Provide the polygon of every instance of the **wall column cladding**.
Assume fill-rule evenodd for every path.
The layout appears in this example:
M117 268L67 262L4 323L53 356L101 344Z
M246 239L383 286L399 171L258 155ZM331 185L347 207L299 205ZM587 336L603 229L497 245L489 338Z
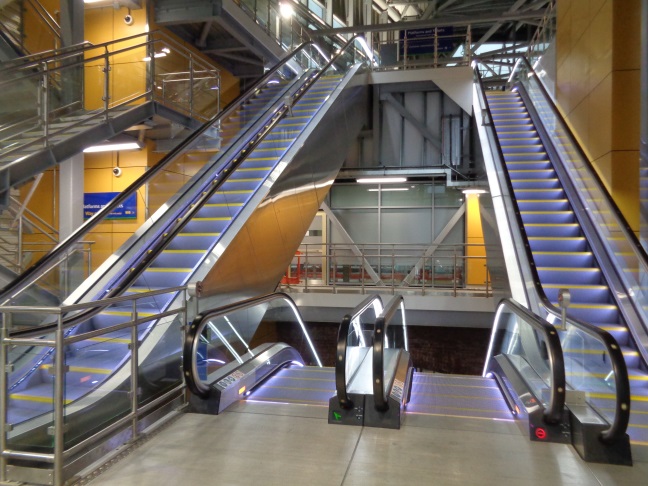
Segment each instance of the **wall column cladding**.
M557 4L557 23L556 56L557 65L556 98L559 106L618 206L634 231L639 232L639 145L640 121L640 39L641 0L559 0Z

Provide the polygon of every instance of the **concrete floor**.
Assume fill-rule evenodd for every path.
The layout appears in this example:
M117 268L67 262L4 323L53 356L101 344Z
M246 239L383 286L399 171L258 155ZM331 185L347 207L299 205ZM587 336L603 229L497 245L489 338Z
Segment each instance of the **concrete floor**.
M374 485L393 484L422 485L585 485L648 485L648 461L636 461L633 467L590 464L583 462L571 446L530 442L517 422L421 415L407 415L400 430L331 425L327 424L327 408L318 406L247 402L240 402L219 416L184 414L87 483L93 486L108 485L130 486L197 485Z

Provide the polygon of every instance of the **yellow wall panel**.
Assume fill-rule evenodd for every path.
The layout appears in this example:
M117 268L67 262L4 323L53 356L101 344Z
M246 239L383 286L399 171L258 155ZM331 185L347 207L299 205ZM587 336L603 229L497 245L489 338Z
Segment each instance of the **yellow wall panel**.
M589 103L589 112L584 115L588 117L588 137L580 140L586 148L589 155L595 160L610 151L612 132L612 89L613 77L610 73L591 93L588 99Z
M612 150L627 150L638 151L640 138L640 101L639 97L640 89L640 70L631 70L629 71L615 71L613 74L613 84L612 101L613 105L612 132Z
M639 206L637 203L639 196L639 151L616 151L612 153L612 165L614 169L612 173L613 186L611 191L613 198L630 226L635 232L639 232Z
M589 138L589 99L586 99L573 109L570 115L570 119L571 127L575 135L581 144L587 146Z
M594 16L587 36L590 46L589 57L590 55L590 69L587 78L589 82L589 91L591 91L612 71L612 51L613 47L612 24L612 2L602 2L604 3Z
M557 2L557 24L559 27L556 33L556 64L559 69L568 57L569 53L571 50L570 42L571 36L571 1L570 0Z
M589 35L583 35L575 44L570 57L570 62L572 74L570 80L570 90L571 106L576 107L587 97L589 89L589 73L590 69L589 65L590 61L589 56Z
M589 1L585 0L575 0L571 2L571 34L570 43L573 48L580 40L584 35L590 23L590 14Z
M641 0L616 0L614 7L614 46L615 44L614 67L615 70L640 69L641 36L640 32L641 10Z
M612 152L608 152L600 157L592 161L594 168L597 172L603 183L608 192L612 192Z

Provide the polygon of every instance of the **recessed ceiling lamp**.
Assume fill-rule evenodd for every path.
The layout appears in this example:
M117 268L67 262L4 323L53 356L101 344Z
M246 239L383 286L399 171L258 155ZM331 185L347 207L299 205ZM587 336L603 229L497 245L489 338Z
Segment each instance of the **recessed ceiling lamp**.
M118 136L111 140L107 140L103 143L88 147L82 151L85 153L93 153L113 151L139 150L143 148L143 144L129 136Z
M294 10L292 5L287 1L283 1L279 3L279 7L280 13L283 18L289 18L294 15Z
M367 178L358 178L355 182L362 184L379 184L398 183L402 183L407 181L407 177L369 177Z
M462 193L466 195L473 194L483 194L487 192L485 189L477 188L467 188L462 190Z

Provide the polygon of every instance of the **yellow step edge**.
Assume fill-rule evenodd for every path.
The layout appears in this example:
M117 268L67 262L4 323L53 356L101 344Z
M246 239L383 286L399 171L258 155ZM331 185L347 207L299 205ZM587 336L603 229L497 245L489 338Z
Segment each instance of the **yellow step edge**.
M272 169L272 167L260 167L256 168L239 168L238 167L237 172L242 171L246 172L261 171L267 171Z
M272 161L277 160L277 157L248 157L245 161L245 162L254 161Z
M537 203L541 204L546 203L564 203L569 202L568 199L553 199L549 200L543 199L520 199L519 198L518 203Z
M537 267L537 270L548 271L555 271L576 272L600 272L600 268L576 268L556 267ZM574 304L571 304L570 307L574 307Z
M39 403L53 404L53 397L43 397L26 395L18 394L10 394L9 398L11 399ZM63 404L68 405L74 401L70 399L65 399Z
M193 249L195 250L163 250L163 253L174 254L202 254L206 252L203 250L197 250Z
M202 206L204 207L238 207L243 206L243 203L207 203ZM240 170L242 169L237 169Z
M100 374L110 374L114 371L112 369L102 368L86 367L70 366L68 371L71 372L87 373ZM46 370L51 368L54 366L51 364L47 364L45 365L41 365L41 368Z
M192 218L191 221L229 221L233 218L229 217L195 217L197 218Z
M191 271L193 269L189 268L147 268L146 272L159 273L187 273ZM142 315L144 314L140 313L138 314Z
M573 214L573 211L567 210L559 210L553 211L548 210L544 211L521 211L521 214L528 215L564 215Z
M252 190L227 190L223 191L218 191L218 194L230 195L243 194L249 194L253 192Z
M559 180L556 178L548 178L546 179L516 179L512 182L554 182ZM520 189L519 190L523 191L526 189Z
M583 241L586 239L583 237L529 237L528 240L541 241Z
M120 338L98 337L93 337L95 338L90 338L86 340L88 341L106 343L128 344L132 342L130 339L124 338Z
M179 233L178 236L189 237L218 237L222 234L220 233Z
M545 223L529 223L524 225L525 227L529 226L530 227L578 227L578 223L559 223L555 224Z
M234 178L229 178L226 182L230 183L234 183L234 182L238 183L247 182L258 182L264 180L261 178L242 178L238 179Z
M583 252L563 251L537 251L532 253L535 255L557 255L580 256L588 256L592 255L592 252L587 251Z
M613 304L605 304L583 303L570 303L569 308L582 309L591 309L608 310L612 310L617 309L617 306Z

